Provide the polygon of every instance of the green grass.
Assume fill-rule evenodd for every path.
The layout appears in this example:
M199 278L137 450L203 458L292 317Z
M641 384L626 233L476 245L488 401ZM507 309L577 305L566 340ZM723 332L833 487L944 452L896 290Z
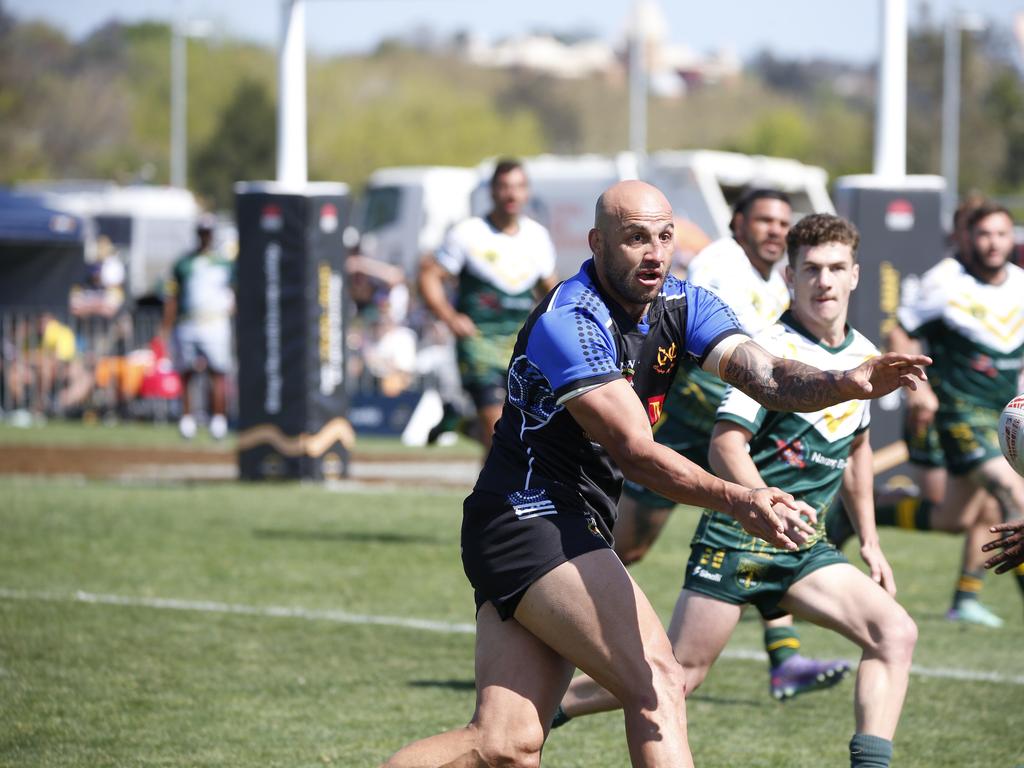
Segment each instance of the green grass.
M70 598L77 591L142 600L162 598L467 623L473 618L472 596L461 571L458 543L461 493L334 493L308 485L196 484L181 488L0 477L0 724L0 766L373 766L409 740L466 723L473 706L473 640L471 635L327 620L79 602ZM851 683L782 705L769 700L765 664L723 657L689 704L690 734L697 763L705 768L844 765L852 726ZM954 577L959 541L950 537L887 531L883 539L900 583L900 597L921 627L916 665L1024 676L1022 603L1011 577L989 578L986 602L1008 619L1002 631L949 625L942 618ZM1024 685L914 676L897 738L895 766L909 767L1015 766L1024 762ZM574 721L553 734L545 750L546 766L608 768L628 765L620 716L607 714ZM693 512L677 512L658 547L634 571L659 611L667 616L678 588ZM856 657L854 646L834 634L801 624L805 648L811 654ZM729 649L759 650L759 622L743 620Z
M86 423L75 420L50 420L43 426L20 428L0 422L0 445L45 445L157 448L193 448L230 452L235 448L235 435L231 434L223 443L213 440L206 431L201 429L193 441L185 442L178 433L176 425L133 422L106 424L99 422ZM361 455L402 454L416 455L423 452L425 448L405 446L396 438L357 435L355 452ZM476 458L480 456L481 448L475 441L460 435L458 441L452 446L430 448L427 457Z

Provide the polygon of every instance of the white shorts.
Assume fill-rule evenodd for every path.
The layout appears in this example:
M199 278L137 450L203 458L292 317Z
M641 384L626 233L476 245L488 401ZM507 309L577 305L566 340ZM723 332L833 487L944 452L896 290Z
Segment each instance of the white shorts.
M179 372L194 371L203 368L199 358L205 360L206 366L211 372L224 374L229 372L232 366L231 343L231 330L230 323L208 323L204 324L182 323L175 327L173 339L173 349L175 366Z

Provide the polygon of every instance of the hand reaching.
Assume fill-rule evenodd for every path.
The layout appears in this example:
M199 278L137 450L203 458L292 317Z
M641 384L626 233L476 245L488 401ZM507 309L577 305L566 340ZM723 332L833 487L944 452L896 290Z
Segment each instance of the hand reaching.
M814 532L812 527L800 517L801 513L805 514L809 511L814 521L814 510L804 503L796 501L793 496L777 488L768 488L752 489L733 507L731 514L747 532L764 540L776 547L789 550L795 550Z
M885 395L903 386L915 391L919 382L928 380L923 368L933 363L928 356L897 353L888 353L869 359L856 368L847 373L842 383L849 391L849 399L874 399Z
M1024 563L1024 519L1020 519L992 526L989 530L994 533L1008 534L986 543L982 546L982 550L987 552L999 549L1003 550L986 561L983 566L987 569L997 566L994 573L1001 574Z

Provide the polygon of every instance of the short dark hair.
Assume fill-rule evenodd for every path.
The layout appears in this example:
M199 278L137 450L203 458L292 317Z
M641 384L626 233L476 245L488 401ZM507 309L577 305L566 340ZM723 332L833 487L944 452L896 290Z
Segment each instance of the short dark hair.
M788 231L786 241L790 267L796 267L797 256L801 247L811 247L831 243L838 243L850 246L854 262L856 262L860 236L856 226L847 219L829 213L815 213L804 217Z
M495 187L499 178L515 170L523 170L523 165L520 160L513 158L501 158L496 164L490 182L491 188Z
M994 201L987 200L971 211L967 219L967 224L968 230L973 230L980 221L990 216L997 214L1004 214L1010 219L1011 224L1015 223L1013 215L1007 207Z
M975 192L971 192L960 201L953 215L953 228L954 230L962 223L966 224L968 216L972 212L989 201L982 193Z
M746 215L756 201L762 199L772 199L781 201L792 209L792 204L789 195L778 189L762 187L752 187L744 190L736 200L733 205L730 223L730 230L735 232L734 222L737 215Z

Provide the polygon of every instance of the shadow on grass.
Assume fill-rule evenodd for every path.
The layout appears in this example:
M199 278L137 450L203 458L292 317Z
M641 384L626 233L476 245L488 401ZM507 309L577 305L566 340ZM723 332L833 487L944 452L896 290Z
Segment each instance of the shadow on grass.
M448 680L418 680L410 681L409 686L421 688L443 688L456 691L471 691L475 690L475 680L458 680L450 679Z
M442 544L447 542L438 537L388 532L316 531L312 530L278 529L254 529L253 534L254 538L301 541L337 541L363 543L422 544Z
M697 693L687 697L687 702L698 702L716 705L733 706L737 706L749 708L761 708L765 706L765 699L743 699L702 694Z

